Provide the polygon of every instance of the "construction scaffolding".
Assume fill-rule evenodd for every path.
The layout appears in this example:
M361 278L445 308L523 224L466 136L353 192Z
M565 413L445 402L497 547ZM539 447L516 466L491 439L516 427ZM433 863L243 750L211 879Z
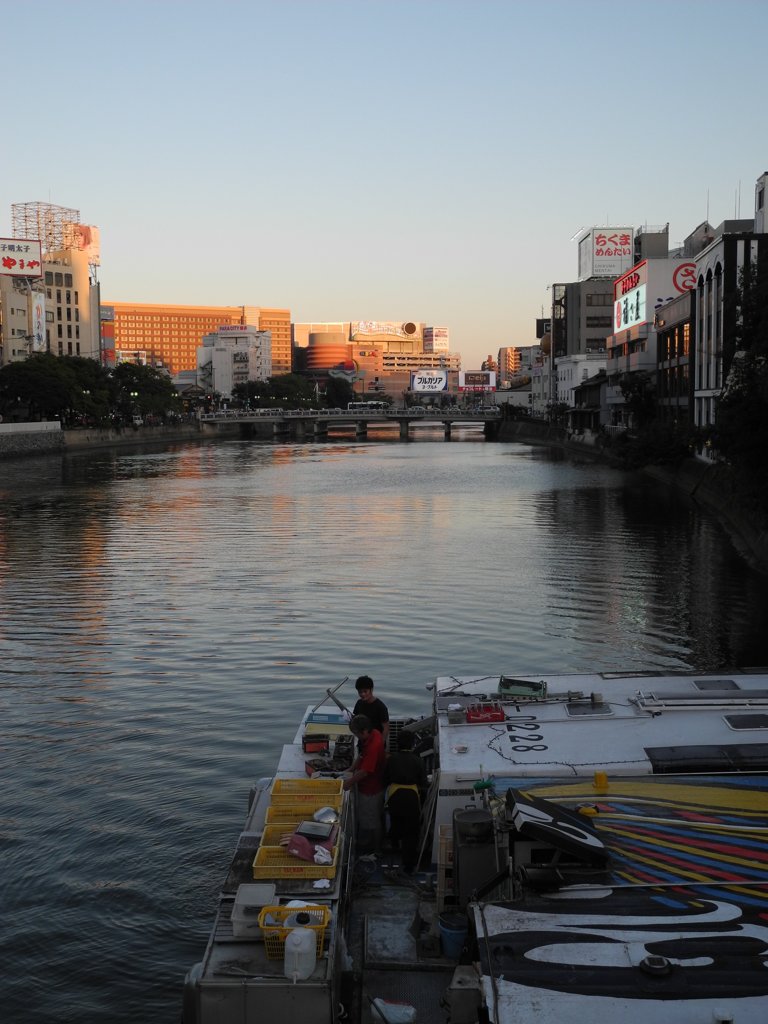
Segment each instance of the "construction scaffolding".
M14 238L40 240L43 254L56 252L72 246L72 225L80 224L80 211L44 202L12 203L12 230Z

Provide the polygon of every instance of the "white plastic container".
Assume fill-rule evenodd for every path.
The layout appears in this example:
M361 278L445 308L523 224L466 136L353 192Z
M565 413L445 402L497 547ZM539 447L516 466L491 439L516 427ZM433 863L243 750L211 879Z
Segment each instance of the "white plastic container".
M297 911L285 919L285 927L290 928L300 927L307 924L310 920L305 914L300 917L306 907L316 906L300 899L295 899L289 901L286 905L286 909L291 908Z
M250 884L241 884L238 888L231 916L233 934L235 938L255 941L262 938L262 933L258 923L259 914L262 908L273 904L275 899L275 883L252 883Z
M315 932L306 928L298 927L291 930L288 934L285 941L284 966L284 976L294 982L306 980L313 974L316 964L316 947L317 941Z

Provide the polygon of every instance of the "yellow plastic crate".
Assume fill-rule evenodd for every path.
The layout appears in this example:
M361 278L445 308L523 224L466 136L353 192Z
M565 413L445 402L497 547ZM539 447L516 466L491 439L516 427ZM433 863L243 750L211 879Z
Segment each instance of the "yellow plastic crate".
M323 807L330 807L338 812L342 810L343 794L336 796L328 795L327 797L319 799L315 795L308 799L297 798L293 799L283 799L273 800L267 808L265 817L266 823L287 822L297 822L312 818L313 813Z
M271 795L273 802L276 798L285 797L291 799L307 796L314 797L324 795L340 795L343 791L343 779L319 779L315 780L298 778L296 779L276 779L272 785Z
M296 821L288 823L284 822L279 822L266 825L262 834L260 845L273 847L279 845L280 838L285 835L291 835L299 824L307 819L305 816Z
M266 879L301 878L308 879L335 878L338 855L338 846L332 852L333 860L331 864L321 865L301 860L289 854L285 848L261 845L258 849L252 865L253 879Z
M274 805L297 804L303 806L311 805L316 809L323 806L329 806L339 810L343 799L343 793L333 793L319 794L315 792L304 793L296 792L295 793L273 794L270 803Z
M317 958L322 956L326 930L331 920L330 908L323 906L296 907L268 906L260 911L258 922L263 934L266 954L268 959L283 959L285 939L292 928L285 926L286 919L298 913L306 913L311 919L310 923L301 925L315 932L317 944L316 951Z

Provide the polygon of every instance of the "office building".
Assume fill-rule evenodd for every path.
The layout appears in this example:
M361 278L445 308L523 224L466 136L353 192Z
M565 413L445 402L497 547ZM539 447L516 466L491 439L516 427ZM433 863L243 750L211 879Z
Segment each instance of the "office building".
M266 380L271 374L271 342L270 331L261 331L250 325L222 325L217 332L204 336L202 345L197 349L197 386L203 390L215 393L226 399L230 398L236 387L249 381Z
M272 367L269 375L291 372L291 331L289 310L247 306L202 306L109 302L109 306L114 312L114 334L116 352L146 350L151 365L167 369L172 375L184 370L196 369L197 363L197 350L204 336L216 333L221 326L245 325L253 327L258 331L269 330L272 338Z

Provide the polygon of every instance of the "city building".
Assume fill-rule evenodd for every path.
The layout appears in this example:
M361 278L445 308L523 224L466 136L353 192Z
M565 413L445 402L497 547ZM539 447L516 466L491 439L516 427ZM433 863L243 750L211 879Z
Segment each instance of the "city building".
M205 335L217 332L220 326L242 325L254 327L258 331L269 330L272 336L273 360L270 375L291 372L291 334L289 310L247 306L204 306L109 302L114 314L115 351L147 350L151 365L165 368L172 374L197 367L197 350ZM275 359L275 345L279 355Z
M607 423L607 404L605 400L605 392L607 381L605 370L601 369L598 373L584 380L573 388L573 406L569 414L569 430L571 435L579 435L581 440L593 441L596 436Z
M42 259L42 277L35 279L0 276L0 365L21 360L36 352L49 352L55 355L72 355L100 359L100 330L98 288L91 280L87 254L77 250L64 250L44 255ZM35 308L39 310L40 324L44 325L41 332L34 327Z
M27 358L32 353L46 351L48 340L48 329L45 292L40 247L36 240L27 240L10 239L0 239L0 365Z
M0 265L0 365L25 359L36 351L100 359L99 289L95 271L99 261L98 228L80 224L80 211L47 203L32 202L12 205L12 238L2 240L2 261ZM28 250L34 250L35 259L30 259Z
M100 360L101 344L101 332L99 286L92 278L92 269L87 251L70 249L44 255L43 259L44 279L46 295L46 349L56 355L76 355Z
M692 370L694 350L692 345L694 326L695 291L691 289L661 305L654 316L657 335L657 417L663 422L682 425L693 421L693 374Z
M517 347L507 346L499 349L497 358L500 383L502 387L508 386L511 379L520 373L522 365L522 356L520 351Z
M242 322L247 325L256 327L260 332L269 331L271 338L271 352L272 366L270 375L281 375L291 373L293 368L292 353L292 330L290 308L273 308L244 306Z
M432 327L426 326L423 331L423 351L426 353L446 353L450 351L449 330L445 327Z
M768 274L768 234L755 231L756 223L763 224L761 206L754 220L726 220L714 230L714 239L695 256L695 306L694 311L695 347L693 397L693 419L696 426L703 427L715 423L715 406L733 361L739 325L738 297L743 273L759 267L761 273ZM756 203L762 199L762 193L756 191ZM764 174L757 185L766 179Z
M457 371L461 370L461 356L442 347L448 342L447 328L429 328L425 324L412 321L348 321L324 323L297 323L293 325L294 361L296 368L322 378L331 370L344 367L357 393L388 393L397 399L408 390L412 373L421 369L436 368Z
M501 347L498 352L498 367L500 387L505 388L511 386L517 377L530 377L533 367L539 364L542 358L542 351L539 345L517 347L519 346Z
M251 325L221 325L217 332L204 336L202 344L197 350L197 368L196 384L201 390L214 392L226 399L232 396L234 388L249 381L266 380L271 374L272 361L271 354L271 336L269 331L261 331Z
M556 367L556 401L571 408L575 406L575 390L585 382L601 373L605 374L606 366L606 353L587 352L564 356L557 360Z
M657 311L678 296L682 296L693 287L695 279L695 263L684 257L681 248L674 257L644 259L614 282L613 333L607 337L607 377L606 400L611 411L611 425L631 427L631 416L626 403L625 390L635 376L639 387L657 392Z

